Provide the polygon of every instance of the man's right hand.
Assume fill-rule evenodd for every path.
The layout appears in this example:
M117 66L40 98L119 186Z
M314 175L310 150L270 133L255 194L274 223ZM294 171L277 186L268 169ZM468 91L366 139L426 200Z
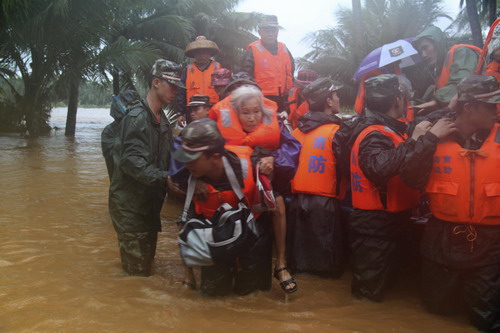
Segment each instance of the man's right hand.
M454 121L452 119L448 118L442 118L433 126L432 127L429 131L433 134L439 139L440 139L444 138L453 133L458 131Z
M194 197L199 201L204 201L208 200L208 188L206 183L200 180L197 180L194 192Z

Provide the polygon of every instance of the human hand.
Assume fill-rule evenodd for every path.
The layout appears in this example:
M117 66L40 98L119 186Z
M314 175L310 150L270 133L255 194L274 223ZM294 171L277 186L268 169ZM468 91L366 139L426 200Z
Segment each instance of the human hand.
M432 123L429 121L425 120L417 124L413 131L411 138L414 140L416 140L421 136L425 134L426 132L432 128Z
M429 131L433 134L439 139L440 139L444 138L453 133L458 131L458 130L453 120L449 118L442 118L433 126L432 127Z
M168 176L167 179L167 187L173 192L179 194L186 194L185 191L181 190L179 186L179 184L173 182L170 176Z
M274 157L270 156L268 157L264 157L260 159L259 168L259 172L263 174L268 176L273 172L274 168Z
M416 110L420 110L416 113L419 114L426 114L437 109L438 108L438 104L437 101L433 100L434 101L427 102L417 105L414 106L415 111Z
M206 183L200 180L197 180L196 183L194 193L194 197L199 201L204 201L208 200L208 188Z

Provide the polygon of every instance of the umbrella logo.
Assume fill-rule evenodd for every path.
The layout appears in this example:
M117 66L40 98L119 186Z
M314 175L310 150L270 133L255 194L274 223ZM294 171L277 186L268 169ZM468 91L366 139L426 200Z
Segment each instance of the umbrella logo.
M389 49L389 52L391 57L395 57L399 56L404 53L403 48L401 46L397 46L397 47Z

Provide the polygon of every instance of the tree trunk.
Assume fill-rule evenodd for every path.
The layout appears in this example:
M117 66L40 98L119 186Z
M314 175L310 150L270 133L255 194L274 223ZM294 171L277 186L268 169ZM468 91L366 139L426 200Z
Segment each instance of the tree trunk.
M488 19L490 27L493 24L497 17L496 13L497 9L497 1L495 0L489 0L488 3L489 21Z
M80 78L76 78L70 83L69 88L68 104L67 115L65 133L66 136L74 136L76 131L76 118L78 105L79 89L80 84L81 80Z
M365 55L365 49L363 41L363 22L361 14L361 0L352 0L352 6L354 33L355 44L357 52L354 54L355 58L357 64L359 64Z
M120 82L120 76L118 72L117 71L112 73L113 83L113 95L118 96L120 92L120 85L119 80Z
M466 8L473 39L474 45L475 45L481 48L483 47L483 41L480 22L476 4L476 0L466 0Z

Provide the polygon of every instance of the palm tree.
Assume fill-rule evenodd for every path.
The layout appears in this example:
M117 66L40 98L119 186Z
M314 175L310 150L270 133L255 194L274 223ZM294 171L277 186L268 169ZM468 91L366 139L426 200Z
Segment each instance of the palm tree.
M338 24L337 26L317 31L304 37L304 41L310 43L312 50L299 61L299 66L313 68L323 75L330 76L348 85L361 60L372 50L382 45L400 39L415 36L427 26L435 22L438 18L445 17L450 18L442 10L441 0L365 0L361 13L364 28L362 35L363 48L359 49L354 38L354 32L359 20L353 17L354 13L351 9L341 8L335 14Z

